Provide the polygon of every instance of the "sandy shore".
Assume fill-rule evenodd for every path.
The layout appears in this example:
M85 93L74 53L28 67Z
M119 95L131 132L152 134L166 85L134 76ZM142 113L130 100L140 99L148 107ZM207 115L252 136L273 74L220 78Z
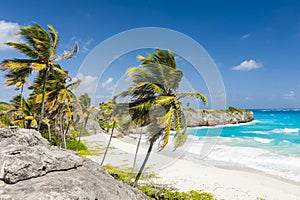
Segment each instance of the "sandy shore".
M261 198L268 200L300 200L300 183L297 183L281 179L253 170L224 169L199 163L196 163L188 160L180 159L168 156L171 153L167 150L159 153L153 151L148 163L148 171L154 170L158 174L159 178L148 180L150 183L169 184L181 191L197 190L201 190L212 193L217 199L232 200L255 200ZM108 164L123 166L131 166L136 148L136 146L127 142L122 141L118 139L113 139L111 145L113 148L109 150L105 163ZM103 145L107 144L107 136L98 134L83 138L86 142L98 142ZM138 167L142 162L147 149L144 144L139 152L138 161ZM94 156L93 158L96 162L101 160L101 156Z

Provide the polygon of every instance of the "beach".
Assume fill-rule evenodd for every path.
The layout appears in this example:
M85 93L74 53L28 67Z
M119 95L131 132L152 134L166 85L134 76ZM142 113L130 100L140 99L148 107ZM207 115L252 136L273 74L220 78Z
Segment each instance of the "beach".
M145 181L151 184L167 184L181 191L200 190L212 193L217 199L232 200L253 200L262 198L268 200L296 200L300 199L300 183L292 181L250 169L241 169L228 167L225 169L199 162L195 162L181 158L184 157L177 152L177 156L169 156L172 153L176 154L176 150L175 152L169 152L167 147L166 151L159 152L153 151L147 164L147 171L156 173L159 177L141 181L141 183ZM131 167L133 160L136 147L133 141L129 141L113 138L109 152L105 161L106 164ZM98 134L82 138L87 144L92 143L94 145L106 144L109 136L102 134ZM138 159L138 166L140 166L147 150L146 142L139 150ZM93 156L92 159L97 162L101 162L101 156Z

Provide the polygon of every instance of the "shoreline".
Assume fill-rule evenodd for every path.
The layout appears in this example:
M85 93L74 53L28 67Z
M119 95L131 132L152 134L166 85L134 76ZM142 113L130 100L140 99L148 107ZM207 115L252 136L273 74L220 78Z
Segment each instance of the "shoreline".
M147 180L148 183L167 184L181 191L198 190L211 193L218 199L231 200L247 200L260 198L276 200L286 199L295 200L300 199L300 183L292 180L287 179L250 168L242 168L224 167L216 166L187 159L180 157L175 160L173 156L168 156L169 153L177 153L175 152L163 151L159 153L154 151L151 154L147 164L148 170L158 174L158 178L155 178ZM113 138L111 144L114 149L107 156L106 164L110 164L118 166L126 166L131 167L136 146L132 144L119 139ZM139 167L144 158L147 149L143 145L138 156L138 165ZM107 140L109 136L102 134L84 137L84 141L90 137L93 142L96 137L102 138L102 142ZM99 162L101 156L93 156L93 160Z

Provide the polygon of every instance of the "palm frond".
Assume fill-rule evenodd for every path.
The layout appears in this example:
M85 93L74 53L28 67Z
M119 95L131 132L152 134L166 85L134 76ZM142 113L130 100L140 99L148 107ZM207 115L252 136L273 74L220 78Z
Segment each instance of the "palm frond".
M194 98L201 99L201 101L202 101L204 105L206 105L208 101L207 100L206 96L203 94L196 92L179 92L181 93L176 93L176 95L178 98L179 99L187 97L190 98Z
M46 59L50 57L50 49L51 45L50 38L48 34L41 26L36 23L32 25L25 27L21 27L17 34L22 35L30 46L35 49L35 50L38 54L39 59Z
M32 63L37 63L37 61L36 60L26 59L6 59L8 60L3 60L0 65L0 69L7 72L15 72L25 69L23 68L28 68L30 67Z
M159 105L166 106L164 105L169 105L175 101L176 100L174 96L158 96L156 99L155 103Z
M27 45L27 44L15 42L9 42L5 43L5 44L16 49L20 52L34 59L38 57L38 53L35 50L35 49Z
M130 76L135 84L139 84L145 82L155 83L157 82L153 76L146 70L142 68L135 67L131 67L127 69L128 76Z
M174 109L174 119L176 132L174 136L175 143L174 148L175 151L176 149L184 144L187 138L187 128L186 119L184 115L182 110L180 109Z
M59 61L63 59L70 59L79 51L79 47L77 42L76 42L73 48L74 49L70 51L66 51L61 55L54 59L53 58L53 62Z
M70 82L72 79L68 74L68 72L64 70L62 70L60 66L56 64L57 65L52 65L52 69L57 72L64 77L69 79Z
M171 130L172 121L171 121L173 114L174 110L173 112L173 108L174 107L170 106L168 112L163 116L159 118L159 123L164 126L164 134L162 140L163 143L161 144L159 150L157 151L159 151L163 150L168 143Z
M140 61L142 61L142 64L140 65L154 64L154 63L168 66L172 68L172 69L176 69L177 68L176 63L176 61L173 54L170 50L167 50L155 49L155 54L153 55L148 53L146 58L140 55L136 58Z
M52 25L48 25L49 34L50 34L52 42L52 45L50 57L52 57L56 55L56 50L59 40L59 36L57 31L56 31Z

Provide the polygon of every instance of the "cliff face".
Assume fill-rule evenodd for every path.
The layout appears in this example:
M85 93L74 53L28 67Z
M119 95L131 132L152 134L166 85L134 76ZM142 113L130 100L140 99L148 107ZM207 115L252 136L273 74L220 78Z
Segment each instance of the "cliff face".
M187 127L208 126L222 125L229 124L233 124L249 122L253 120L254 119L252 111L241 111L243 112L235 111L231 112L227 111L207 111L203 110L205 111L184 111L185 116L187 121Z
M13 199L28 199L32 200L37 199L107 199L114 200L125 199L132 200L149 199L140 191L132 188L114 179L96 163L86 158L75 155L72 151L64 150L49 146L47 141L37 131L26 129L12 128L8 129L0 128L0 200Z

